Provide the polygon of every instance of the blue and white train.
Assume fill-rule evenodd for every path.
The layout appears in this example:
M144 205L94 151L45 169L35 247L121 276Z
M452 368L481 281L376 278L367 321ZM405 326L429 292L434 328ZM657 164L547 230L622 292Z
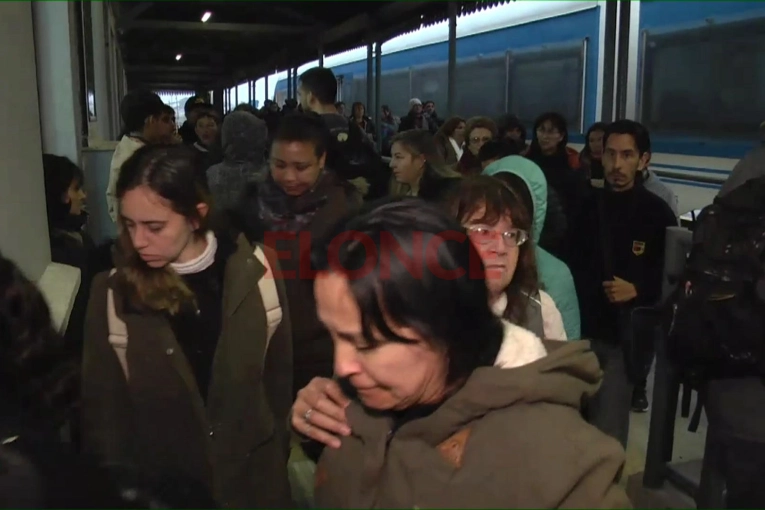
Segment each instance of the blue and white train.
M758 127L765 118L765 3L708 1L688 2L643 2L629 2L630 16L628 72L626 90L627 116L642 121L652 131L653 151L651 165L678 194L681 213L709 204L738 159L758 143ZM466 116L513 112L529 125L542 111L560 111L569 121L572 146L580 149L587 127L601 118L606 10L604 1L536 1L510 3L458 18L457 30L456 111ZM397 115L404 115L410 98L431 99L445 109L447 98L447 25L443 22L396 38L383 45L381 102L390 106ZM325 66L332 68L339 80L339 100L366 102L366 48L361 48L325 58ZM287 84L284 78L276 84L274 98L280 103L286 98Z

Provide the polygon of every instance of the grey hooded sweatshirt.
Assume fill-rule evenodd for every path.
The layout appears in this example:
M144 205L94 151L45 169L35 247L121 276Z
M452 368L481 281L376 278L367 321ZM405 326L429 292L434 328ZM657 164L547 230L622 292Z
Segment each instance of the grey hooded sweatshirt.
M265 122L252 114L244 111L236 111L229 114L225 119L222 126L221 136L224 155L223 162L212 166L207 171L207 177L210 189L217 208L221 210L231 209L237 205L241 194L247 184L259 178L266 171L265 164L265 152L268 134Z

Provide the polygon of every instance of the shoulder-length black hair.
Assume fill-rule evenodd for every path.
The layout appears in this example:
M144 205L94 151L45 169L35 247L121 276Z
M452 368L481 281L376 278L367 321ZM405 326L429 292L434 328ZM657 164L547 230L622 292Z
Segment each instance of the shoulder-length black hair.
M526 157L535 161L542 157L542 151L539 142L537 132L540 127L546 122L550 122L554 128L558 130L562 137L561 141L559 142L555 156L563 160L567 160L568 156L566 150L569 139L568 124L565 118L560 113L554 112L547 112L537 117L533 125L532 140Z
M70 216L71 205L65 201L65 197L71 185L75 183L81 187L84 183L83 171L74 163L66 157L49 154L43 154L43 164L46 204L48 221L51 228L67 224Z
M392 325L412 328L436 349L443 351L448 361L447 385L462 380L480 366L493 366L503 339L503 323L491 310L480 256L468 238L465 229L444 211L419 199L400 198L383 200L356 217L340 223L324 242L315 244L311 255L318 271L361 270L354 276L349 277L351 290L361 311L364 336L371 346L377 345L375 331L388 341L412 343L392 332ZM368 253L373 244L376 253Z

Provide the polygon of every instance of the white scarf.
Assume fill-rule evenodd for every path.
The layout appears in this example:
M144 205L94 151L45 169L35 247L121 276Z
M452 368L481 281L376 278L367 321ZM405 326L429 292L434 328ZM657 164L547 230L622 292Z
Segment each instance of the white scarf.
M207 246L201 255L187 262L181 263L171 263L170 266L180 275L185 275L198 273L208 268L214 263L217 250L217 239L211 230L206 233Z
M449 140L457 156L457 158L458 162L461 158L464 152L462 147L458 144L454 138L450 137L449 136Z

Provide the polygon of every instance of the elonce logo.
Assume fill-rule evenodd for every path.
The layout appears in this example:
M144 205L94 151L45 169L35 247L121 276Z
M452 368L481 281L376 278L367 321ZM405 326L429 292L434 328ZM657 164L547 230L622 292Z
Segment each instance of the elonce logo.
M470 242L468 235L458 231L446 231L436 234L417 232L411 232L411 249L405 250L394 236L388 232L381 232L379 244L369 236L359 231L346 231L334 237L327 246L328 271L345 273L350 280L362 278L377 270L381 279L390 278L393 264L403 266L413 278L423 278L425 271L437 278L451 280L461 278L466 274L472 279L488 279L501 278L506 268L498 262L497 267L486 271L476 248L470 251L468 268L444 268L439 261L439 249L443 243L451 241L461 243ZM311 252L311 235L307 232L265 232L264 245L274 251L279 261L291 260L293 255L300 254L296 270L278 270L274 272L274 279L304 279L311 280L321 276L323 272L312 269L310 257L306 255ZM364 262L361 266L351 269L344 267L340 259L341 248L349 243L360 243L365 251ZM286 244L291 250L278 249Z

